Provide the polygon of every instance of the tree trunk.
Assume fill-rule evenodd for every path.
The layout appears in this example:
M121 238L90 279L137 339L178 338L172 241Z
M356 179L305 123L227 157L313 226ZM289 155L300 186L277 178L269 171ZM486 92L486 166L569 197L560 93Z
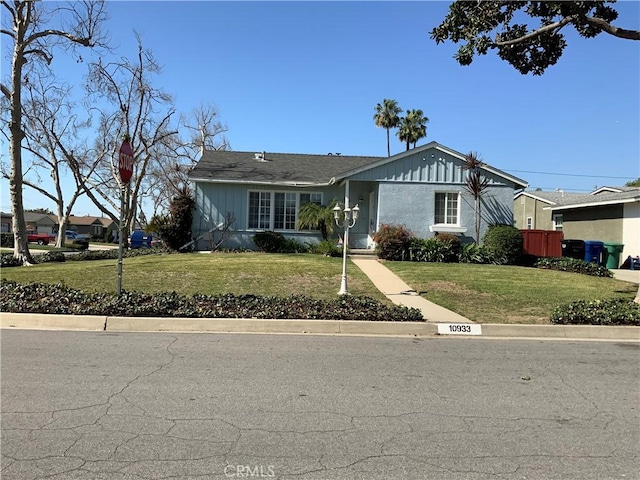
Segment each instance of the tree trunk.
M389 128L386 129L387 133L387 141L388 153L388 157L390 157L390 137Z
M480 244L480 233L481 219L480 212L481 206L480 201L480 197L475 198L475 226L476 242L479 246Z
M12 228L14 236L14 257L27 265L33 262L28 246L22 194L23 186L22 150L21 145L24 134L22 127L21 89L22 73L22 67L25 63L24 52L24 38L26 25L22 23L17 31L14 46L12 69L12 89L10 101L11 115L10 131L11 133L9 149L11 164L9 183L12 211Z

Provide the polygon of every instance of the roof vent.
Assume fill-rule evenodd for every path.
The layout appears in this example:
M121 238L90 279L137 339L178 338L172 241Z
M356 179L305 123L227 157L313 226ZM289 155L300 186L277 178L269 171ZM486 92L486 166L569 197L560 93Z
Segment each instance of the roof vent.
M254 154L254 159L258 161L264 162L268 162L269 160L266 159L266 152L264 151L262 152L258 152Z

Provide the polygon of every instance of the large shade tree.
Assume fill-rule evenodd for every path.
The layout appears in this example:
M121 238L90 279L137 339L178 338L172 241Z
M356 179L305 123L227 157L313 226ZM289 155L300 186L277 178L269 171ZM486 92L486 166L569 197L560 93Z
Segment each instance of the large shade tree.
M399 114L403 111L398 105L396 100L388 99L384 99L382 103L378 103L375 108L374 120L376 127L386 128L387 138L387 144L388 156L390 156L390 129L395 128L399 125L400 119Z
M414 149L418 141L427 136L427 129L426 124L429 120L419 108L414 110L407 110L405 117L402 117L399 122L397 135L400 141L406 143L407 152L412 144Z
M499 57L506 61L522 74L542 75L549 66L555 65L560 58L567 44L563 31L573 27L583 38L592 38L602 33L629 40L640 40L640 31L630 30L613 25L618 17L617 11L610 6L614 1L584 1L576 2L562 1L558 2L544 1L455 1L449 6L449 12L443 22L431 31L431 38L439 44L448 40L454 43L463 42L454 57L461 66L470 65L476 56L485 55L490 50L496 50ZM528 19L533 27L524 22Z
M22 142L25 136L22 118L22 87L30 75L38 75L52 63L56 47L71 47L75 46L92 47L100 45L103 40L100 28L106 17L103 1L74 1L66 3L56 3L14 0L1 2L3 12L7 17L0 30L2 37L13 44L10 76L7 83L3 78L0 88L3 96L3 108L9 109L9 150L10 162L9 185L12 213L12 227L14 234L14 257L26 264L30 264L32 260L28 247L22 192L23 186L23 173Z

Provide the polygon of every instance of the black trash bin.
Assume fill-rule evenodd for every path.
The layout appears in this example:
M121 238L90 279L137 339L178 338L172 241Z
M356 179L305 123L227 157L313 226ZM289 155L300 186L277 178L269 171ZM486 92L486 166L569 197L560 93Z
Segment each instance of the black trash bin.
M569 257L581 260L584 260L585 254L585 243L583 240L567 239L562 241L562 257Z

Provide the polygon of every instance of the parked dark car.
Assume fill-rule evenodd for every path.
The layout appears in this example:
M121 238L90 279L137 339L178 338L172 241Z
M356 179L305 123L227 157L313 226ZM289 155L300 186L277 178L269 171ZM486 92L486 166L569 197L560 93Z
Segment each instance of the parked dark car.
M137 230L133 232L129 238L129 246L131 249L144 248L151 248L153 239L153 236L141 230Z

